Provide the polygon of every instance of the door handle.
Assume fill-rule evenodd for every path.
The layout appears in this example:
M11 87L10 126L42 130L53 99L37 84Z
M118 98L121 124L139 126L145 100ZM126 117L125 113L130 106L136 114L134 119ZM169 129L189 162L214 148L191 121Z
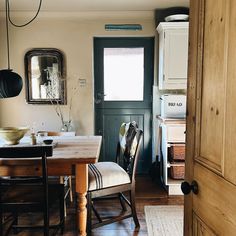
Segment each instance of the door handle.
M102 135L102 130L100 128L98 131L98 134Z
M198 187L198 183L196 181L192 181L191 185L187 182L185 181L181 183L181 189L184 194L185 195L189 194L191 191L195 194L198 194L199 190Z
M95 103L97 104L101 103L106 95L107 94L101 93L97 93L95 96Z

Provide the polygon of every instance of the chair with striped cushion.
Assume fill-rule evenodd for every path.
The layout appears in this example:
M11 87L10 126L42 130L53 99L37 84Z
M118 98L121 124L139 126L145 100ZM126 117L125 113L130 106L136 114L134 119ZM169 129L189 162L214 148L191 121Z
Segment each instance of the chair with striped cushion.
M87 196L88 219L87 222L87 231L88 235L91 235L91 230L98 227L118 221L131 217L133 217L135 224L136 228L139 228L139 223L136 212L135 201L135 175L138 158L139 158L141 145L143 132L138 127L135 121L128 123L123 123L120 128L119 141L117 145L116 158L116 162L100 162L93 164L89 164L89 188ZM93 200L101 198L109 195L115 195L119 200L121 204L122 210L121 214L110 219L105 220L101 218L98 212L95 208L93 204ZM96 223L92 224L92 210L99 221ZM131 209L131 213L127 213L126 203ZM125 192L129 194L128 199L125 194Z

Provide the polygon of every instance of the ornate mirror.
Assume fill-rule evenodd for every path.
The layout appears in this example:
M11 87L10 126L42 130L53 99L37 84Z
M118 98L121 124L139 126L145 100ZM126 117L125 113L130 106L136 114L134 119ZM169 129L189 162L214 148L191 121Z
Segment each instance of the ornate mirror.
M33 49L29 51L25 54L25 64L26 86L26 99L27 103L34 104L52 104L57 103L62 104L66 104L66 92L65 94L66 82L64 76L64 64L63 55L61 51L54 49L39 48L37 49Z

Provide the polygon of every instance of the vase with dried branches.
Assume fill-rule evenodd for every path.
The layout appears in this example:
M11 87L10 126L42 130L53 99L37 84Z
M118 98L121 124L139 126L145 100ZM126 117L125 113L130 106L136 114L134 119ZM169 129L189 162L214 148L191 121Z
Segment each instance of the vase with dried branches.
M72 106L70 102L69 106L68 119L65 118L65 114L64 111L63 111L61 106L57 100L56 103L53 104L54 106L55 111L57 115L60 119L61 123L61 131L63 132L67 132L72 130L72 125L71 110ZM72 103L72 100L71 101Z
M71 94L70 101L69 99L68 106L70 106L66 109L61 105L59 100L54 98L53 95L52 91L49 90L47 93L47 96L50 100L51 104L52 104L57 115L60 119L61 123L61 131L63 132L67 132L72 131L73 127L72 126L72 109L73 101L74 97L78 91L78 87L72 87L70 90ZM65 83L65 80L62 80L60 81Z

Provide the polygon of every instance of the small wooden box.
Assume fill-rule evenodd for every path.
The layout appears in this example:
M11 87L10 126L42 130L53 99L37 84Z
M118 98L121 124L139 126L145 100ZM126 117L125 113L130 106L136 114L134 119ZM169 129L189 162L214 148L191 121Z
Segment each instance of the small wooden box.
M173 179L184 179L185 173L185 166L184 164L180 165L179 164L177 165L172 164L170 168L170 177Z
M185 159L185 144L181 144L176 145L172 145L170 148L169 146L169 159L171 162L176 161L184 161Z

